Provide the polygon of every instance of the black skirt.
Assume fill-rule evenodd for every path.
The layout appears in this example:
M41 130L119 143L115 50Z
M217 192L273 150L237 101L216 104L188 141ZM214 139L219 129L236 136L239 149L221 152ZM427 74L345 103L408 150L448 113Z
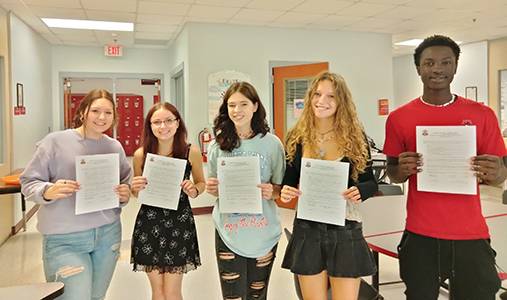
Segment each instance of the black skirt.
M326 270L329 276L334 277L343 277L354 278L371 275L376 272L376 265L372 254L363 236L361 223L347 220L345 226L340 226L305 220L296 218L294 221L293 232L287 247L282 264L283 268L290 269L293 273L301 275L314 275Z

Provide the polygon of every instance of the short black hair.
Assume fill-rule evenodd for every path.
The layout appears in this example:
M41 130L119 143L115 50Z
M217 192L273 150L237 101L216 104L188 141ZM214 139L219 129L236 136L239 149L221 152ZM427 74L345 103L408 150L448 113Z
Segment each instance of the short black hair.
M451 48L456 58L456 63L458 62L459 56L461 51L459 45L453 40L449 37L441 35L434 35L429 37L428 37L420 44L416 47L414 54L414 62L416 66L420 66L420 60L422 52L427 48L434 46L445 46Z

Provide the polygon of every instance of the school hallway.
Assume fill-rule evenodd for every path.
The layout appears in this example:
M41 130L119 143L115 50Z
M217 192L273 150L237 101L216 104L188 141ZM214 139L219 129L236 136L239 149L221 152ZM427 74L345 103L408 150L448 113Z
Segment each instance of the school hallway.
M36 216L28 221L27 232L20 232L6 241L0 248L0 264L2 268L0 275L0 287L44 282L41 254L41 236L36 229ZM198 235L202 266L195 271L190 272L184 276L183 285L183 295L186 300L209 300L221 299L220 288L214 248L214 225L210 214L195 216ZM139 206L137 199L131 198L130 203L123 209L122 216L123 231L122 236L121 254L107 295L106 300L149 300L151 294L148 280L145 274L141 272L132 272L130 262L130 242L136 216ZM289 271L281 268L281 263L287 243L287 239L283 233L278 249L269 289L268 299L277 300L288 300L297 299L294 287L293 276ZM380 282L399 280L397 260L380 254ZM380 293L387 300L398 300L405 299L403 292L404 288L403 283L381 286ZM482 200L487 201L501 202L501 189L487 186L481 186ZM291 229L294 211L285 209L279 209L282 226ZM446 292L442 291L439 299L448 299ZM210 197L205 194L199 197ZM367 201L375 201L374 197ZM371 278L365 278L368 282Z

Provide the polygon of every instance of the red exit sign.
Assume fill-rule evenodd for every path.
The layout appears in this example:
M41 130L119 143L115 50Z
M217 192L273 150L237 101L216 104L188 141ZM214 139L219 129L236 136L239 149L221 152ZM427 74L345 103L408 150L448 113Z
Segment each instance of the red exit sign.
M104 52L105 56L110 56L119 57L123 56L123 48L121 45L117 45L113 44L111 45L105 45L104 48Z

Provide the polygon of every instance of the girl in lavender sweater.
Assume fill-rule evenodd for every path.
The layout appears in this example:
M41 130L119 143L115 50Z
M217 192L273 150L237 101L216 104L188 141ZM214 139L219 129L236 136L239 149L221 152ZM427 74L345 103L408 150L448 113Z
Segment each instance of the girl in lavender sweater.
M116 208L76 215L75 210L76 193L81 186L76 180L75 157L81 155L118 153L120 165L120 184L114 188L123 206L129 201L129 182L131 174L131 169L120 143L103 133L113 126L116 120L116 111L112 95L107 90L92 90L85 97L77 110L74 122L75 128L49 134L39 142L34 155L21 176L22 192L28 200L40 204L37 228L43 235L43 259L46 281L62 281L65 285L65 292L60 299L104 299L118 259L121 239L120 208Z

